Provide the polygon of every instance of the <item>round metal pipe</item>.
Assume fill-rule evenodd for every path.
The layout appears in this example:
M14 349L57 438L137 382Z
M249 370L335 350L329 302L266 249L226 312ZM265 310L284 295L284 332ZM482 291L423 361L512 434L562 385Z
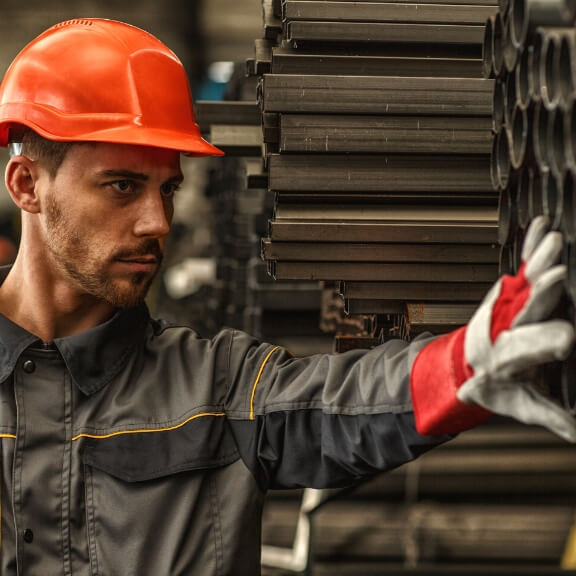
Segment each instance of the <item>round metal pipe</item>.
M576 202L574 196L576 188L576 172L571 169L565 172L563 181L562 218L561 228L566 241L572 243L576 242Z
M565 170L567 165L566 156L565 136L564 134L565 126L564 109L557 107L550 111L548 120L547 143L547 148L549 155L550 166L553 172L560 175Z
M539 29L537 33L542 39L539 48L541 52L539 60L540 71L536 74L539 83L536 87L544 104L548 108L552 108L557 105L560 97L559 82L556 78L558 71L558 65L557 61L559 57L560 45L560 35L557 29Z
M531 42L538 27L565 26L570 26L574 23L573 7L565 0L510 0L510 33L512 41L518 48Z
M528 4L526 0L510 0L510 33L511 41L518 47L525 45L528 32L529 23Z
M532 169L526 168L520 171L518 179L517 204L517 217L518 225L523 228L527 227L530 221L529 201L531 194L531 188L533 184L533 174Z
M523 245L524 243L525 231L519 227L516 227L515 232L513 243L513 273L516 274L521 266Z
M499 173L498 172L499 168L498 163L498 151L500 135L500 131L494 135L492 142L492 146L490 160L490 174L492 186L493 190L499 190L501 189Z
M530 84L533 77L530 73L530 69L533 65L533 46L526 46L522 51L519 58L518 64L514 72L516 80L516 91L517 97L520 103L525 106L528 106L534 94L534 87Z
M515 75L511 73L506 73L504 77L504 90L505 98L504 121L505 125L508 130L512 130L512 115L517 103L516 82Z
M540 93L539 88L541 84L540 77L541 68L540 64L540 60L542 53L542 44L545 37L541 34L537 34L534 39L532 46L532 54L531 65L528 70L528 76L529 74L528 83L532 90L532 99L536 101L540 101Z
M563 194L563 182L561 176L548 169L542 175L542 206L544 215L548 217L550 221L552 230L560 230L562 218Z
M515 229L517 225L516 194L517 196L517 177L513 183L500 191L498 213L498 240L500 245L504 245L509 244L513 240Z
M513 264L514 258L514 248L513 244L510 244L501 246L499 256L499 275L514 275L514 268Z
M511 164L514 169L519 169L524 163L526 159L526 154L529 130L528 111L524 106L517 104L514 108L512 115L511 127L510 158Z
M493 32L493 47L492 52L493 68L495 77L499 77L504 71L504 26L503 18L501 13L497 12L494 19Z
M549 40L545 45L545 58L541 60L541 65L545 64L545 70L543 76L546 81L546 91L542 95L545 105L552 107L557 106L560 100L561 95L560 86L561 83L558 77L559 69L560 43L562 35L562 30L549 33Z
M533 149L536 163L540 169L547 169L550 165L549 156L548 158L549 151L547 147L547 139L550 111L543 105L544 104L540 101L535 104L534 113L534 118L532 136Z
M492 131L497 134L505 123L505 113L506 101L505 84L501 78L497 78L494 83L493 97Z
M503 53L504 67L507 72L513 72L517 64L519 56L520 48L513 43L511 39L510 28L510 18L503 18L503 31L502 35Z
M538 103L531 101L529 105L526 109L527 115L527 132L526 147L524 159L524 164L530 167L534 167L537 163L534 146L534 133L536 128L535 121L535 110L538 105Z
M544 215L542 198L543 194L542 190L543 184L543 175L549 171L548 167L538 170L534 170L533 175L533 182L530 190L529 207L529 215L531 220L540 215Z
M576 304L576 241L573 240L567 243L567 248L565 258L565 263L567 267L567 273L565 283L566 290L574 304Z
M573 24L576 20L576 0L565 0L564 4L564 17L567 22Z
M484 38L482 48L482 73L484 78L493 78L495 74L493 64L493 51L494 39L493 35L494 31L494 23L495 17L493 16L487 19L484 31Z
M561 370L561 379L562 401L564 408L570 412L573 416L576 415L576 353L573 352L567 360L563 361L560 368ZM569 288L567 290L571 297L574 305L576 298L576 294L571 294ZM572 245L568 250L568 258L570 258L570 253L576 251ZM565 283L568 284L568 279Z
M575 101L573 100L564 110L563 116L565 125L564 128L564 139L565 157L567 166L573 169L576 169L576 118Z
M503 126L498 134L496 150L496 166L497 164L496 172L499 186L498 189L505 188L508 184L511 170L510 153L510 143L509 132Z
M559 98L562 105L566 106L574 99L576 90L576 30L572 29L564 31L560 38L560 43L559 54L557 62L558 69L555 77L559 85Z

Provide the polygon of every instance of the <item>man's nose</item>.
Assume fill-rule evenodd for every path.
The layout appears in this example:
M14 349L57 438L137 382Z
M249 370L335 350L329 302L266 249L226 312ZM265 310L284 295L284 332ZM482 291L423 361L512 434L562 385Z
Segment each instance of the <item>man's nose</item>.
M172 204L163 198L159 192L145 194L138 208L138 215L134 227L134 232L136 236L161 238L167 235L170 231L172 215Z

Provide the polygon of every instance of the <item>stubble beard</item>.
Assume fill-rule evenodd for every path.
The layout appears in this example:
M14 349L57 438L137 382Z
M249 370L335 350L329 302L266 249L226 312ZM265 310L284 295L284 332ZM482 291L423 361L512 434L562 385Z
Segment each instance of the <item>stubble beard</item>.
M53 257L55 263L70 279L80 290L117 308L132 308L142 304L156 275L143 272L133 272L123 281L114 280L107 273L107 265L117 259L118 255L108 258L103 261L95 258L90 246L90 241L84 237L67 221L63 211L54 198L50 197L46 205L47 246ZM148 240L138 249L139 253L155 253L160 261L162 257L161 251L157 240Z

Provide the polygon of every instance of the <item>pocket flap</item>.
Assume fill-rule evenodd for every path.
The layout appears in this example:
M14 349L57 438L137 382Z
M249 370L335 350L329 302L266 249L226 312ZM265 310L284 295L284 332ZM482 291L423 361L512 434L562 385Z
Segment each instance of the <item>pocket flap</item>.
M224 466L233 462L239 458L237 447L225 416L209 414L205 416L193 418L181 426L167 428L130 430L115 433L106 437L89 437L85 442L83 453L84 463L125 481L134 482L149 480L185 471L214 468Z

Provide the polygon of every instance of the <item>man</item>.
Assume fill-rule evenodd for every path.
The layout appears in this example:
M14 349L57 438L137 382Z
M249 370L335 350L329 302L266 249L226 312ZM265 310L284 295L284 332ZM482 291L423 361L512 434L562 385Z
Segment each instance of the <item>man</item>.
M199 136L184 70L175 55L149 33L118 22L90 18L62 23L46 31L19 53L0 87L0 145L10 145L11 157L6 170L6 188L22 213L22 240L14 265L1 270L0 303L1 575L246 575L259 573L260 517L265 492L273 487L340 486L399 465L485 419L493 411L547 426L570 441L576 440L576 428L569 414L533 388L528 372L540 363L567 357L573 342L572 325L561 321L544 321L559 300L565 268L555 265L562 243L558 233L545 234L545 222L537 220L529 233L521 273L496 285L468 327L446 336L407 343L393 340L373 350L293 359L287 351L227 329L208 342L188 329L151 319L143 301L160 263L172 216L174 194L182 180L180 153L197 156L221 153Z

